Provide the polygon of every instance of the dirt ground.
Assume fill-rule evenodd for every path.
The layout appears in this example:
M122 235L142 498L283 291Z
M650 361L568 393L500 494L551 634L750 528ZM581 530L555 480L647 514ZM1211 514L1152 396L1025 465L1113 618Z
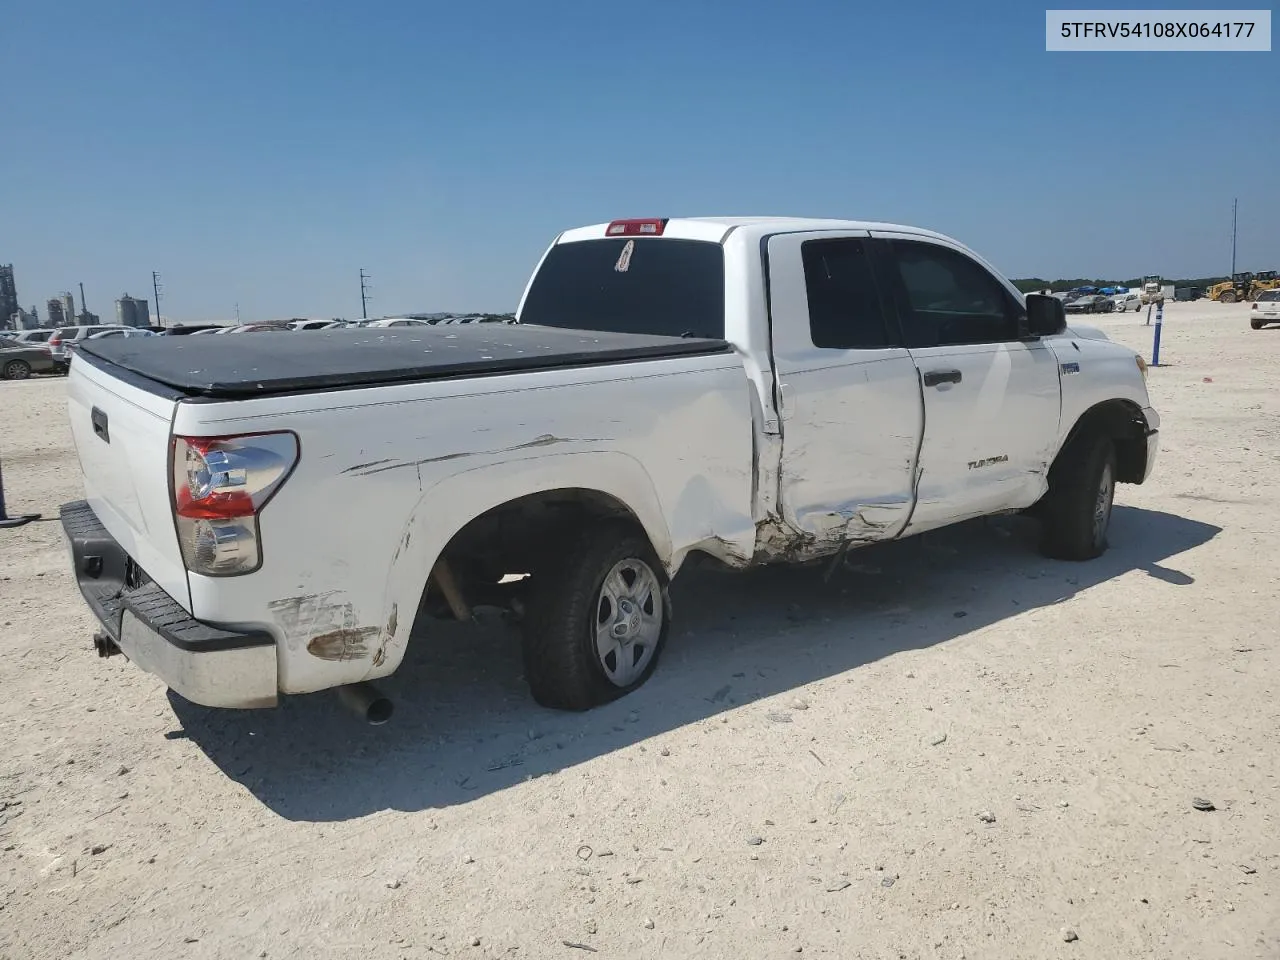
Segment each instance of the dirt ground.
M1171 304L1150 392L1164 419L1161 456L1148 485L1120 488L1109 553L1086 565L1040 559L1028 520L985 521L854 555L829 584L815 570L693 571L675 584L678 624L660 670L642 691L607 708L576 716L538 709L524 691L515 637L497 625L480 633L437 628L412 646L404 667L385 686L398 711L387 727L360 726L327 694L291 699L275 712L214 712L186 704L122 658L98 660L89 642L95 626L74 585L56 520L0 532L0 958L520 957L755 958L1269 958L1280 957L1280 630L1280 374L1280 329L1249 331L1246 305ZM44 511L81 496L60 379L0 383L0 445L10 512ZM1097 318L1098 326L1150 356L1151 328L1133 314Z

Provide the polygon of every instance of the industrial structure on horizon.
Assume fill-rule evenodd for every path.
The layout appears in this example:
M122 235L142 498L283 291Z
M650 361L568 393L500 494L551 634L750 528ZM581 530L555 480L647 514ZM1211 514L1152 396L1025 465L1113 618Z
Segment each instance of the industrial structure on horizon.
M148 300L132 297L126 293L116 300L116 322L121 325L142 328L151 326Z
M61 298L55 297L46 300L46 308L49 327L59 327L66 326L70 324Z
M10 318L21 310L17 297L14 270L12 264L0 264L0 327L7 326Z
M79 284L80 308L77 313L74 295L67 290L46 301L46 319L42 324L37 307L33 305L30 311L23 309L18 302L13 264L0 264L0 330L22 330L79 325L97 325L101 323L99 316L87 309L83 282ZM130 300L129 315L138 319L134 326L149 326L149 306L146 300L137 301L126 296Z

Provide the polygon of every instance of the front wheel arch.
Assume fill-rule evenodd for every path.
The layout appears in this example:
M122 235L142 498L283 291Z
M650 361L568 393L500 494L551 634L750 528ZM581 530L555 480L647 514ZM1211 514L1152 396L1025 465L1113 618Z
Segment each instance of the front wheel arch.
M1084 433L1096 433L1109 438L1115 446L1117 473L1117 480L1122 483L1141 484L1146 476L1147 444L1147 423L1140 406L1132 401L1117 398L1101 402L1088 409L1079 417L1066 438L1055 460L1051 471L1072 448L1073 441Z

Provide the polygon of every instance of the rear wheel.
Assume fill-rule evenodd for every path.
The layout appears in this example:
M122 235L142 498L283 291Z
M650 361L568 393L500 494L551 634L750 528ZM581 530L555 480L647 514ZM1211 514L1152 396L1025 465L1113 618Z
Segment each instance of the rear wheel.
M12 360L4 365L3 371L5 379L14 380L25 380L30 376L31 372L30 364L22 360Z
M533 595L525 623L524 650L525 674L535 700L543 706L569 710L584 710L613 700L641 686L653 673L668 634L671 610L665 574L646 538L632 524L612 522L581 531L558 561L535 574Z
M1253 330L1259 330L1263 328L1264 324L1263 320L1257 319L1251 319L1250 325Z
M1062 451L1049 472L1049 489L1039 511L1042 521L1041 551L1047 556L1056 559L1080 561L1096 558L1105 551L1114 498L1116 479L1116 456L1113 441L1108 437L1094 431L1076 436Z
M1233 290L1223 291L1219 299L1221 303L1234 303L1237 299L1237 293Z

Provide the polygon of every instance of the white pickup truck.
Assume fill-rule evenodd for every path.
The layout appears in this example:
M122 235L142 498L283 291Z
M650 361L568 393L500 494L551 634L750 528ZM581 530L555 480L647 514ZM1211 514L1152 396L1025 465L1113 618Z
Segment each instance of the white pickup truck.
M368 682L396 671L410 642L430 642L432 617L469 619L476 605L505 605L523 624L525 674L538 703L583 710L634 690L653 673L670 626L669 579L698 551L734 567L805 561L987 515L1030 510L1039 516L1049 557L1084 561L1104 551L1116 482L1142 484L1153 467L1159 419L1149 402L1142 358L1096 331L1068 329L1059 299L1020 293L984 260L950 238L909 226L833 220L708 218L617 221L563 232L544 254L523 295L515 324L278 333L241 337L87 341L76 353L68 381L69 411L88 499L62 507L78 585L104 627L94 640L102 656L121 652L192 702L221 707L273 706L279 695L339 688L376 722L390 711Z

